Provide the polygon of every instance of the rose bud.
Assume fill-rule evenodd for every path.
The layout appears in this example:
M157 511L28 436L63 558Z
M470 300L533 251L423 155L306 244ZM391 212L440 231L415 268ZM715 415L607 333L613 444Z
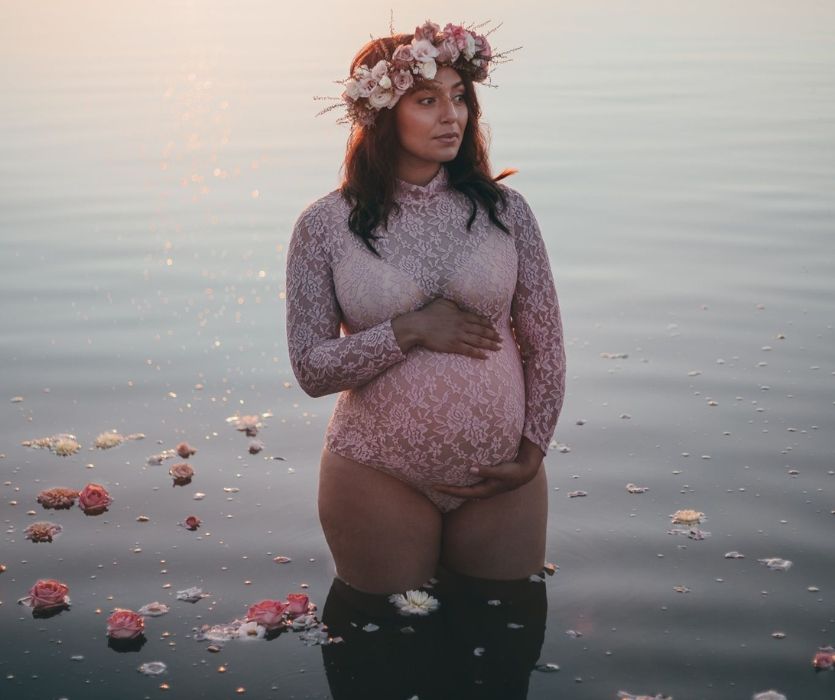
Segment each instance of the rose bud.
M116 609L107 620L107 634L110 638L122 640L134 639L144 632L144 618L136 612L126 609Z
M107 490L101 485L89 482L79 494L79 506L86 514L93 515L104 512L112 502L112 500Z
M184 526L188 529L193 531L197 529L201 524L201 520L196 516L191 515L186 518L184 522Z
M196 449L192 447L186 442L182 442L177 445L176 450L177 453L181 458L186 459L195 454L196 453Z
M194 474L194 470L188 463L179 463L172 466L169 471L170 476L172 476L175 485L185 485L189 483Z
M288 605L287 612L288 616L292 619L301 615L307 614L308 611L309 599L307 595L299 593L292 593L287 596Z
M43 579L37 581L31 588L27 597L21 599L21 602L30 606L36 610L45 610L63 607L69 604L68 591L68 585L53 579Z
M288 605L284 601L272 600L263 600L258 603L250 607L247 613L247 621L254 621L269 631L282 627L284 623L284 615Z

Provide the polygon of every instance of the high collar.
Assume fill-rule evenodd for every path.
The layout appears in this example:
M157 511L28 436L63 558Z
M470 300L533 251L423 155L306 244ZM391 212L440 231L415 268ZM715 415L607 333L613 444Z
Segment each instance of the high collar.
M430 197L447 189L449 181L446 168L442 165L436 175L425 185L418 185L401 180L396 177L396 198L402 201L415 201Z

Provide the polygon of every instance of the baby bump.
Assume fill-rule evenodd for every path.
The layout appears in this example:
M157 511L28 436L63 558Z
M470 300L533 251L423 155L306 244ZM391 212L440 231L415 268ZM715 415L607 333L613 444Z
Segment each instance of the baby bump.
M525 400L524 377L517 347L511 338L505 338L502 350L488 352L487 360L451 353L437 353L418 346L410 351L406 360L391 367L366 385L341 394L330 422L326 442L330 448L357 461L387 469L409 472L411 480L461 484L477 482L468 471L470 466L495 464L515 458L524 425Z

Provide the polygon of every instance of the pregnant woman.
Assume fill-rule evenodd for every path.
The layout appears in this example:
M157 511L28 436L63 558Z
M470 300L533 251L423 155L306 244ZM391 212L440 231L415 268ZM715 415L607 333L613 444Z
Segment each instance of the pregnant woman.
M420 587L442 570L459 576L506 582L523 581L543 568L547 511L547 486L543 461L554 433L564 396L565 358L559 307L545 246L535 218L523 196L500 182L491 172L474 83L485 81L492 56L488 39L462 26L426 23L411 34L398 34L371 41L354 58L342 98L351 127L341 187L307 206L296 222L287 251L287 335L292 368L302 389L314 397L340 392L326 432L320 467L318 512L341 587L363 594L390 594Z

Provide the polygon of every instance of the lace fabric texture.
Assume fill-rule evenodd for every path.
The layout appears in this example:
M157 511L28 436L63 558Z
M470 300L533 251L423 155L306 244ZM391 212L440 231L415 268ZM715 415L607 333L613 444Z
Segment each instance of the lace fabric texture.
M497 228L480 208L469 232L466 225L471 209L468 198L450 187L444 167L425 187L398 181L399 212L392 212L388 226L374 231L381 237L372 243L383 259L375 257L347 225L350 207L336 190L308 206L296 221L288 247L286 272L287 336L292 369L302 389L312 397L341 392L326 431L325 447L332 452L392 474L424 492L445 512L463 501L431 490L430 483L469 485L480 480L467 472L471 466L496 464L515 458L523 435L547 453L564 399L565 357L559 306L548 257L537 221L522 195L500 183L508 198L508 209L499 213L512 235ZM490 318L502 337L502 350L487 350L487 360L415 347L403 354L390 327L392 318L419 309L439 296L450 299L464 309Z

